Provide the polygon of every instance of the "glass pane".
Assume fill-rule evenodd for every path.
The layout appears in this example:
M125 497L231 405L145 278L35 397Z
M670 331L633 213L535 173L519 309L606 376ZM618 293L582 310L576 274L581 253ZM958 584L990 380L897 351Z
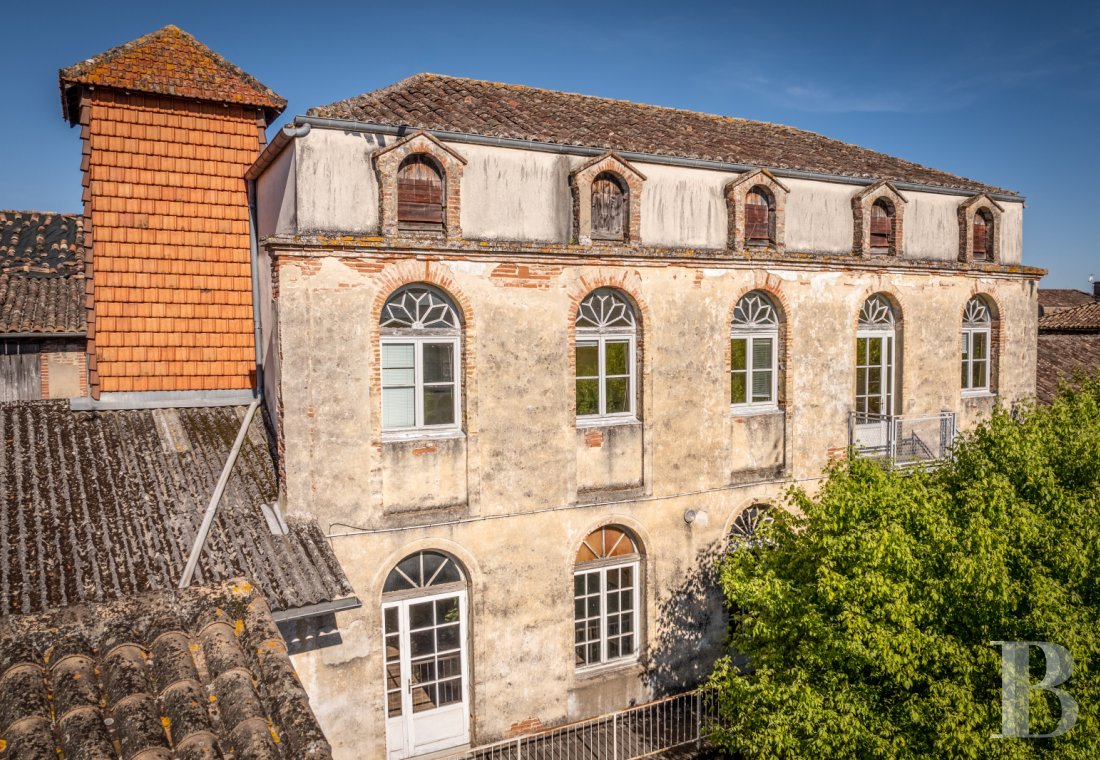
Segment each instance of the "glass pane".
M390 692L387 696L387 715L391 717L401 716L401 691L396 691L394 692Z
M437 651L444 651L455 650L459 648L460 628L458 624L451 624L437 629Z
M429 628L424 630L410 633L410 646L411 656L415 657L434 654L435 650L435 643L434 630Z
M974 361L972 371L973 384L971 387L975 389L987 388L987 380L986 373L987 363L984 361Z
M382 388L382 428L394 428L411 427L415 425L415 389L411 387L404 388Z
M742 371L736 371L731 374L731 403L737 404L740 403L746 403L747 399L747 385L746 372Z
M600 646L598 642L590 643L587 648L587 661L590 663L598 662L600 658Z
M767 402L772 400L771 395L772 387L772 373L769 369L764 371L753 371L753 402Z
M964 361L968 358L970 338L970 333L965 331L964 331L962 335L962 356Z
M869 360L868 363L873 366L882 364L882 339L878 338L868 339Z
M970 378L969 363L966 357L964 355L961 366L962 373L961 384L963 389L970 389Z
M599 413L599 381L595 378L590 379L579 379L576 381L577 413L578 416L590 415L595 415Z
M438 697L440 706L443 706L461 701L462 684L461 679L454 679L452 680L444 681L438 684Z
M461 676L461 656L458 652L454 654L448 655L439 658L437 662L438 678L442 679L457 678Z
M619 606L619 593L608 595L607 608L608 613L616 613L620 611Z
M871 395L879 395L882 391L882 374L881 370L877 368L867 370L867 393Z
M384 629L386 633L397 633L398 629L398 608L394 607L389 607L384 612Z
M619 570L615 568L607 569L606 581L608 590L617 590L620 586L620 580L619 582L620 575Z
M418 686L413 689L413 712L415 713L436 708L436 684L431 684L426 686Z
M411 343L383 343L381 349L382 370L390 369L411 368L414 367L415 345Z
M459 605L457 597L452 597L447 599L436 601L436 619L437 623L453 623L458 621L459 617Z
M399 636L395 634L385 638L385 649L386 647L385 658L386 662L392 662L398 660L400 652L399 641Z
M599 597L590 597L587 601L587 608L586 612L588 617L598 616L600 612L600 602Z
M630 411L629 404L629 378L610 378L606 380L606 413L610 414L619 413L624 413Z
M771 338L757 338L753 340L752 350L753 352L753 365L754 369L771 369L773 360L773 342Z
M628 347L628 343L624 341L607 341L605 344L605 367L607 375L623 375L628 374L628 360L629 354Z
M619 644L619 639L610 639L608 642L608 659L614 659L620 657Z
M431 658L412 663L411 668L413 682L418 684L436 680L436 663L434 659Z
M634 639L633 635L626 635L622 637L621 644L624 655L632 654L634 651Z
M982 360L987 358L987 343L988 337L986 333L982 332L977 332L972 334L973 348L973 356L975 360Z
M435 623L433 604L429 602L411 605L409 609L409 614L410 628L414 630L430 627Z
M575 646L575 662L577 666L582 666L588 664L585 656L586 652L586 648L584 645Z
M632 592L622 592L621 597L621 606L623 611L628 613L632 611L633 607L634 596ZM623 616L624 620L623 629L626 633L633 630L633 616L629 614Z
M880 415L882 412L882 408L881 397L877 396L872 396L867 399L866 408L867 413L874 415Z
M621 571L622 588L631 588L633 585L633 567L624 567Z
M433 386L424 388L424 425L436 425L453 424L455 420L454 399L454 386Z
M384 388L403 386L410 386L414 385L414 370L411 366L407 368L382 368L382 384Z
M428 383L443 382L450 382L454 380L454 359L455 347L453 343L427 343L423 345L424 377L424 382Z
M857 338L857 365L866 366L867 349L868 339L866 338Z
M731 339L731 370L743 370L747 368L747 347L746 349L747 340L742 338Z
M575 619L583 619L585 615L585 600L582 598L575 598Z
M863 367L858 367L856 381L857 381L856 392L859 395L866 395L867 391L867 370Z
M598 376L598 345L593 343L589 344L578 343L576 347L576 373L577 377L594 377Z
M582 595L584 592L585 584L583 575L574 575L574 596Z

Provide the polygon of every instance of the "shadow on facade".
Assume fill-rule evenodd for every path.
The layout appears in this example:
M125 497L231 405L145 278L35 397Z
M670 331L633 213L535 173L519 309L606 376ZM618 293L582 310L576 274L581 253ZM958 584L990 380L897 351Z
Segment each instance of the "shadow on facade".
M718 564L726 549L726 541L717 541L699 553L682 583L673 589L671 595L659 604L656 617L658 630L647 656L647 684L652 690L654 697L660 697L692 689L708 678L717 658L723 654L728 622L726 607L718 581Z
M277 623L278 627L287 645L288 653L293 655L342 644L342 639L336 623L335 613L333 613Z

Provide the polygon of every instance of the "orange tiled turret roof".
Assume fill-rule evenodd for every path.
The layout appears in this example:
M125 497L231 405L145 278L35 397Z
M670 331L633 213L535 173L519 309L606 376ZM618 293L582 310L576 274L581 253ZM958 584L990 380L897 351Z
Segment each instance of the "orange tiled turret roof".
M59 71L64 115L72 123L76 123L79 111L69 93L75 86L86 85L211 101L261 107L268 113L269 122L285 108L286 100L248 74L177 27L170 25Z

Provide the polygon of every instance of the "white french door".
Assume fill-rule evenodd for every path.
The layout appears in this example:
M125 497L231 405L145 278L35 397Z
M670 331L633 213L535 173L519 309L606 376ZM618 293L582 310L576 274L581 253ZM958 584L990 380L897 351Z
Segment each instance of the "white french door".
M858 331L857 336L856 379L856 444L862 448L887 448L890 443L891 428L895 411L894 389L895 385L894 370L895 337L892 331Z
M464 744L469 741L469 680L468 676L466 591L460 590L388 602L382 604L387 722L387 757L396 760L437 751Z

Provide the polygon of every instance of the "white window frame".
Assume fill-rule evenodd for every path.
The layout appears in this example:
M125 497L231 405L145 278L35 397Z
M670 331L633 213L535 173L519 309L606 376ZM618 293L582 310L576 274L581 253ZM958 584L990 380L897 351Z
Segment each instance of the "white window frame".
M962 396L982 396L991 394L992 390L991 378L992 360L992 332L991 327L964 327L962 331L962 365L966 370L965 375L966 379L962 386ZM985 335L985 358L978 360L974 359L973 344L975 335ZM981 386L973 386L973 367L975 363L985 364L985 384Z
M746 402L730 402L732 411L736 413L752 413L778 410L778 354L779 332L777 327L772 329L732 328L730 334L730 340L743 339L747 341L746 350L746 370L736 370L732 365L732 348L730 358L730 372L731 378L735 372L746 372ZM771 383L769 400L756 402L752 401L753 373L754 369L753 358L753 343L757 340L771 340Z
M386 345L409 344L414 345L414 426L386 427L380 413L381 428L384 434L389 435L407 433L443 431L457 431L461 429L462 362L460 337L454 336L411 333L407 335L386 335L381 338L379 360L382 368L382 353ZM425 344L451 344L454 354L454 377L450 383L425 383L423 376L423 349ZM424 423L424 387L452 385L454 389L453 423L428 425ZM380 397L384 397L386 392L384 372L380 370Z
M574 606L578 597L575 592L576 577L599 572L600 628L599 636L600 648L600 661L576 666L576 672L585 672L634 663L639 660L641 648L640 615L641 593L640 559L636 556L623 562L620 558L599 560L575 566L574 573ZM628 568L632 570L633 584L632 591L632 621L633 651L628 654L608 659L608 647L607 572L611 570ZM574 613L574 632L577 620ZM576 644L574 637L574 658Z
M584 345L596 345L598 349L597 376L580 376L575 369L574 380L597 379L598 385L598 412L594 414L577 414L577 418L582 424L605 420L636 420L635 404L636 394L636 335L626 332L616 333L590 332L578 327L574 351ZM628 410L623 412L607 413L606 408L606 382L609 377L606 371L606 346L608 342L616 343L627 342ZM622 377L614 374L611 378Z

